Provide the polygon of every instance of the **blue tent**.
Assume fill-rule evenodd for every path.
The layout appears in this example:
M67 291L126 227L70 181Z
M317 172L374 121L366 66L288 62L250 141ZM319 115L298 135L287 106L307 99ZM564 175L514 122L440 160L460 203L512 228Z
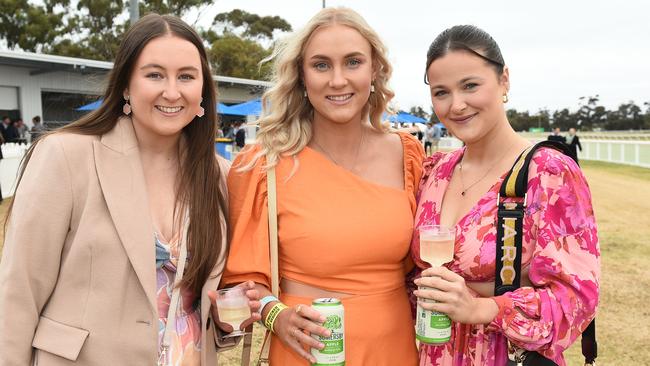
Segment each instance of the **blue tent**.
M95 110L99 108L103 102L103 101L104 100L100 99L96 101L86 105L77 108L74 110L81 111L90 111ZM230 114L228 112L230 108L230 107L226 105L221 103L217 103L217 113L222 114Z
M383 119L390 122L403 123L426 123L427 120L410 114L405 112L400 111L396 114L391 115L384 113Z
M229 112L231 107L226 105L222 103L217 103L217 113L220 114L232 114L230 113Z
M103 101L104 100L100 99L96 101L86 105L76 108L77 111L90 111L98 109L101 105Z
M228 111L222 113L224 114L244 116L251 115L260 116L262 109L261 99L257 98L246 102L234 105L228 107Z

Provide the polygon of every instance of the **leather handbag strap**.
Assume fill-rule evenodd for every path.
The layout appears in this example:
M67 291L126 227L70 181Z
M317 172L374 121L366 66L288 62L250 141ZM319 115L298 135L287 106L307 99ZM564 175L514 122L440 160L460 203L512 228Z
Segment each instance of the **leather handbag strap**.
M270 258L271 270L271 289L274 296L279 297L279 278L278 255L278 239L277 216L277 196L275 166L267 171L267 189L268 221ZM247 327L247 333L244 337L244 342L242 354L242 366L250 366L250 361L252 338L252 330L253 326ZM270 342L272 334L267 328L265 335L257 365L269 364Z
M271 289L274 296L279 297L279 279L278 256L278 237L277 214L277 196L275 167L272 167L267 173L268 214L269 237L270 247L271 275Z

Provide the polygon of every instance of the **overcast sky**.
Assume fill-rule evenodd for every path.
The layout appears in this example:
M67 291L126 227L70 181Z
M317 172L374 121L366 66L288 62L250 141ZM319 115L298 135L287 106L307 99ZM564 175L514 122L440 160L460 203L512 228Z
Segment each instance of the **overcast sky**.
M387 45L394 70L391 84L396 93L396 101L399 109L407 109L417 104L430 111L430 101L427 87L422 82L427 48L435 36L448 27L458 24L472 24L487 30L499 44L511 76L510 107L535 113L542 107L552 110L564 108L578 109L579 97L599 94L602 102L607 108L616 108L619 104L632 100L641 105L650 99L650 2L642 0L601 1L597 0L549 0L545 1L483 0L449 1L417 0L326 0L327 6L346 6L358 11L379 34ZM296 29L304 25L322 6L322 0L217 0L214 5L202 14L198 24L210 23L215 14L238 8L261 15L278 15L285 19Z

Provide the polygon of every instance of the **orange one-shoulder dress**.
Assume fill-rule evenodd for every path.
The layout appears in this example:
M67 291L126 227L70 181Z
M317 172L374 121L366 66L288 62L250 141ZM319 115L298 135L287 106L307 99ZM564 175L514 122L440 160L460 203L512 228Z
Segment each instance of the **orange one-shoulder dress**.
M409 135L400 133L404 155L404 188L400 190L367 181L335 164L313 149L306 147L297 155L297 165L292 157L282 157L276 168L278 208L279 265L280 277L330 291L353 294L342 299L345 318L345 349L347 366L374 365L407 366L419 364L414 335L414 327L405 285L405 274L413 267L408 257L416 205L415 196L422 171L423 149L419 142ZM270 272L266 174L262 167L266 162L261 158L252 170L238 173L238 166L250 160L259 150L259 146L253 146L238 155L228 176L231 234L231 246L221 283L230 284L251 280L270 287ZM274 337L271 344L271 366L310 365ZM310 304L313 299L281 294L279 299L287 305Z

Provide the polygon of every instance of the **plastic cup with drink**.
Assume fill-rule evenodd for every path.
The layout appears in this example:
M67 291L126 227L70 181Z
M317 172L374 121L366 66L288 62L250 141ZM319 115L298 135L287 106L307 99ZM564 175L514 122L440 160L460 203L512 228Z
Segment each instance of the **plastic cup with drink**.
M420 244L420 258L434 267L440 266L453 260L455 237L455 228L451 228L443 225L427 225L418 227ZM417 308L416 331L416 337L421 343L436 344L444 343L450 340L451 332L451 320L447 315L440 313L423 309L419 304ZM436 302L433 300L420 298L421 302ZM418 290L428 290L428 287L420 286Z

